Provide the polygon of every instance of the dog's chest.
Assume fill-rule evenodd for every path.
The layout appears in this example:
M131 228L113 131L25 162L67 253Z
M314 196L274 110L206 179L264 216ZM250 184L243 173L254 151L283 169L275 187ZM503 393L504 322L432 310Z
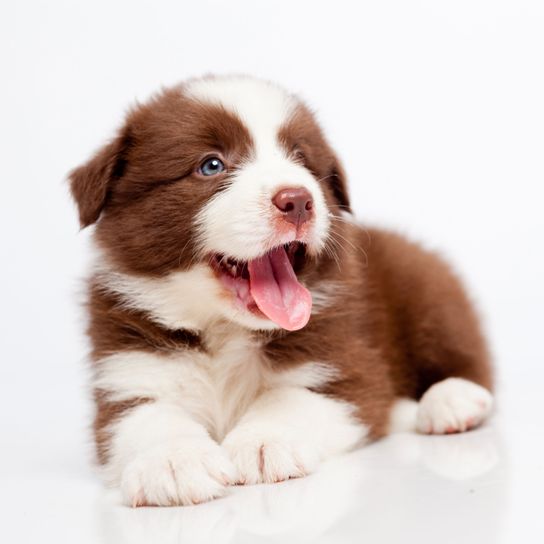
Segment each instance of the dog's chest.
M215 439L221 440L246 410L259 393L268 386L271 372L262 354L260 347L245 333L233 334L218 332L206 338L206 351L188 359L184 356L182 364L184 377L178 382L182 390L179 398L184 407L205 426Z

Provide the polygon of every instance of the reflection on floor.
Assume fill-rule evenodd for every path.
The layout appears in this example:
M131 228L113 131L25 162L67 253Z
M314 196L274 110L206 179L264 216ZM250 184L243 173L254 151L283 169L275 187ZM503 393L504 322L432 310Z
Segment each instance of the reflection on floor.
M497 542L505 507L505 491L508 481L508 462L501 457L500 437L494 427L490 426L470 433L446 436L421 436L410 434L399 434L326 464L313 476L280 484L233 488L229 496L208 504L182 508L152 508L130 509L118 505L116 495L98 497L96 506L102 541L110 544L210 542L225 544L239 542L405 542L407 535L417 536L419 543L469 542L488 543Z

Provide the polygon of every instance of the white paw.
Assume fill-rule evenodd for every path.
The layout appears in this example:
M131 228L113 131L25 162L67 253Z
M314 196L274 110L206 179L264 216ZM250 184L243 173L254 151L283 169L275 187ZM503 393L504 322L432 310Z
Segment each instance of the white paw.
M168 506L197 504L224 495L226 486L235 482L236 473L232 464L221 447L210 439L188 439L186 443L180 442L164 444L142 453L126 466L122 474L121 483L121 490L124 503L133 506Z
M431 386L420 400L417 416L417 431L428 434L445 434L466 431L479 425L490 413L493 402L492 396L489 391L473 382L459 378L449 378Z
M316 449L287 435L282 429L268 430L252 425L234 429L225 439L223 444L238 472L237 483L242 484L272 483L304 476L314 471L320 460Z

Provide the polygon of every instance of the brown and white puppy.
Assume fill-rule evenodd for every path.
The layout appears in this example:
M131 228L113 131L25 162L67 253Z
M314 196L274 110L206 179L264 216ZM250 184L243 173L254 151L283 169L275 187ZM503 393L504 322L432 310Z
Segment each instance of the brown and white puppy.
M87 163L70 173L71 188L84 227L96 222L94 237L99 254L89 284L89 333L92 343L93 390L97 408L94 428L99 462L109 483L120 487L126 504L176 505L198 503L222 495L228 485L278 481L308 474L323 460L400 428L435 434L464 431L480 424L492 408L490 364L475 314L459 282L441 260L400 237L380 230L364 230L353 221L344 172L309 110L297 98L271 83L244 77L211 77L191 81L166 91L131 111L118 135Z

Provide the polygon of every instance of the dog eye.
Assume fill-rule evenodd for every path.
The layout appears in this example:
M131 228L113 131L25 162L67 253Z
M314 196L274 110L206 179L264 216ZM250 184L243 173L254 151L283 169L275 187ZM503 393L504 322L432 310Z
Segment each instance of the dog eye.
M215 157L210 157L201 164L199 168L199 173L205 176L211 176L219 174L225 170L225 166L223 162L219 158Z

